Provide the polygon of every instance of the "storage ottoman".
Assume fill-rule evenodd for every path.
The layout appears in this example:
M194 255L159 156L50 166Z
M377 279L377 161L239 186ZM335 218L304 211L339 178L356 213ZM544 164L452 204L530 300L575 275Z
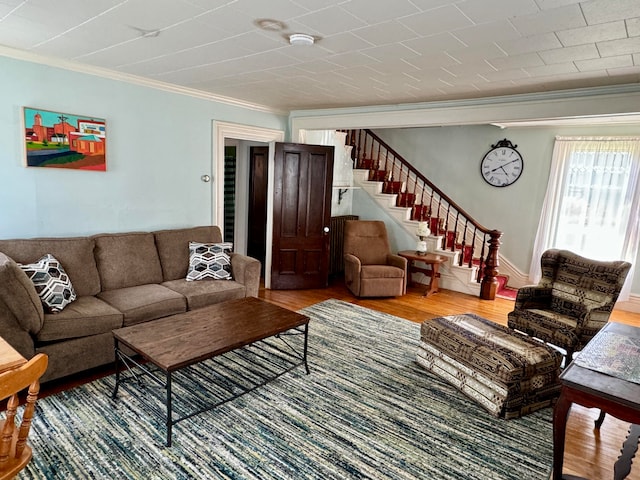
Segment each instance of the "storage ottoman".
M562 357L560 352L538 341L473 314L469 313L436 318L423 322L421 326L421 342L416 359L417 363L454 386L479 404L496 417L515 418L552 405L559 394L560 384L558 379Z

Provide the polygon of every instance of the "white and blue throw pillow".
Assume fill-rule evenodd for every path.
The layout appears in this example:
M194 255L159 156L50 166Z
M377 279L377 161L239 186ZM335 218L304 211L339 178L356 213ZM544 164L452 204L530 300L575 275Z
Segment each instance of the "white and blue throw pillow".
M25 265L19 264L20 268L25 272L34 285L37 292L46 310L50 313L57 313L62 311L65 307L76 299L76 294L69 277L58 260L52 254L47 254L35 263Z
M233 247L232 243L210 243L189 242L189 248L190 252L189 259L189 267L186 280L191 281L207 279L232 280L230 252L231 253Z

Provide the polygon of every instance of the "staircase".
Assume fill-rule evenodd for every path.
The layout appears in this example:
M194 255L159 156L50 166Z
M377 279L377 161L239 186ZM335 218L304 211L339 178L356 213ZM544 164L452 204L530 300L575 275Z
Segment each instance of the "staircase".
M498 285L498 253L502 232L483 227L408 162L368 129L358 130L346 130L346 144L352 146L352 157L354 168L354 183L367 192L411 234L415 237L418 222L427 222L432 234L427 240L428 250L448 257L449 261L443 265L441 284L444 288L478 295L481 299L494 300Z

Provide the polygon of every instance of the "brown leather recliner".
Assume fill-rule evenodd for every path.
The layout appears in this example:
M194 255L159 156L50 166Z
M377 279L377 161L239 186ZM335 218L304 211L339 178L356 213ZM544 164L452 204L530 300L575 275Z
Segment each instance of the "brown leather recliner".
M377 297L400 296L406 294L407 264L406 259L391 252L385 224L381 221L349 220L345 222L344 239L345 282L350 291L358 297Z

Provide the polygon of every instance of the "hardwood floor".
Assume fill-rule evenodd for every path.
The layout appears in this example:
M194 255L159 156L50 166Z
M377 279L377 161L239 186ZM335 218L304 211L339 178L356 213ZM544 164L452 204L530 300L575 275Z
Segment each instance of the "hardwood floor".
M378 299L357 299L344 286L342 279L332 279L329 289L294 291L278 291L261 289L259 297L293 310L297 310L330 298L335 298L417 322L421 322L427 319L450 314L472 312L506 326L507 315L513 308L514 302L510 300L498 299L491 301L482 300L476 297L455 292L444 290L427 298L422 297L423 288L410 288L407 295L398 298ZM610 480L613 476L613 467L628 432L629 424L620 421L608 415L599 432L594 429L594 422L600 411L579 406L574 406L571 411L567 426L567 437L565 450L564 473L581 477L591 480ZM640 314L614 310L610 320L640 327ZM633 468L627 479L640 480L640 465Z
M424 289L415 287L409 289L407 295L398 298L378 299L358 299L347 290L341 278L331 280L329 288L312 290L286 290L280 291L260 289L259 297L292 310L298 310L330 298L335 298L417 322L436 317L456 313L472 312L501 324L506 324L507 315L513 308L513 301L501 299L490 301L481 300L476 297L446 290L427 298L421 297ZM564 468L564 472L591 480L608 480L613 478L613 467L627 433L629 425L608 415L599 433L594 430L593 425L599 411L576 406L572 410L568 421ZM112 373L113 369L110 365L86 373L66 378L60 381L48 382L42 386L41 396L49 395ZM640 326L640 315L615 310L610 320ZM640 466L637 466L627 478L633 480L640 480Z

